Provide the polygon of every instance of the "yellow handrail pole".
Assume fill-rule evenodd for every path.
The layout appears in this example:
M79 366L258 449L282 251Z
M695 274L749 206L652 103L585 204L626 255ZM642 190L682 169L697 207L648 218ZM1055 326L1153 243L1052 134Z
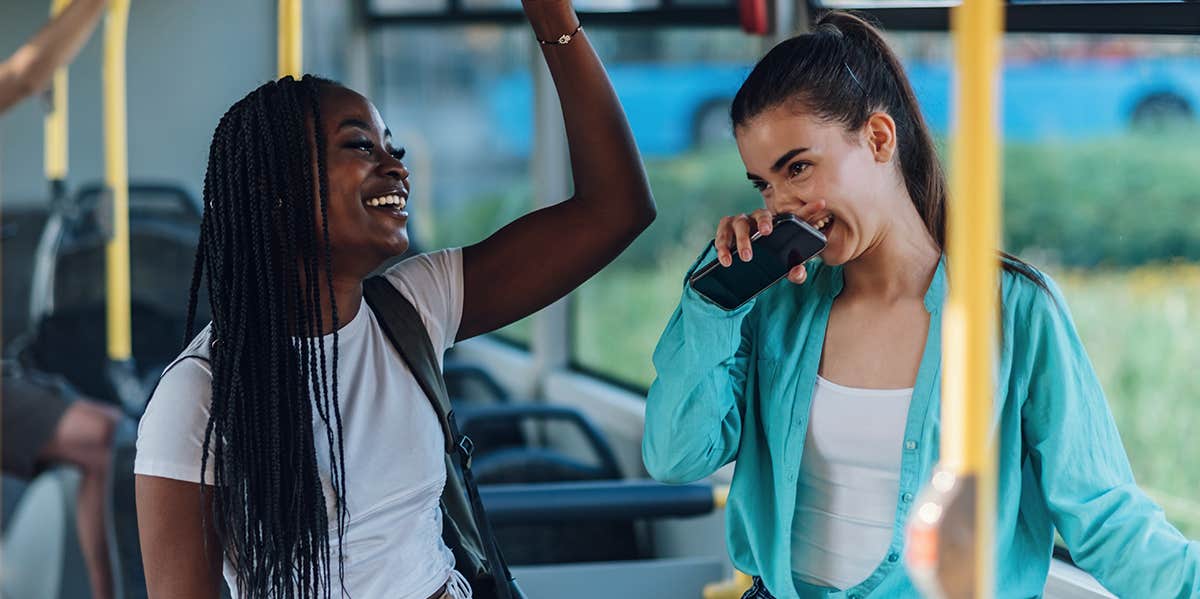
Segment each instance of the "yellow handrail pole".
M999 265L996 251L1000 246L1000 142L998 105L1003 24L1002 0L968 0L953 10L952 20L957 68L957 120L952 146L951 203L949 207L949 296L944 330L947 360L944 382L941 455L946 467L976 481L974 521L974 597L982 598L994 595L995 459L991 433L995 387L993 375L997 324Z
M129 240L126 87L126 39L130 0L110 0L105 23L103 57L103 107L105 150L105 179L111 199L112 234L106 248L107 272L107 349L110 360L116 362L128 361L132 357L130 291L130 259Z
M278 28L277 47L278 77L282 78L289 75L298 78L303 75L303 33L302 0L278 0Z
M53 194L57 197L60 187L64 184L68 169L67 104L68 82L68 68L64 66L55 71L49 93L50 97L49 110L44 119L44 167L46 179L50 182ZM50 13L52 18L62 12L69 4L71 0L53 0Z
M738 599L752 586L753 581L751 576L743 572L735 570L732 578L730 579L709 584L703 589L702 599ZM730 488L726 485L713 486L713 499L714 509L721 510L726 509Z
M949 294L943 317L943 380L940 460L929 487L923 491L909 526L906 553L912 579L928 599L985 599L994 596L996 479L992 426L995 385L993 372L997 326L999 261L996 253L1000 239L1000 143L998 103L1003 25L1003 0L966 0L951 13L956 60L955 119L952 146L950 201L948 207L948 240Z

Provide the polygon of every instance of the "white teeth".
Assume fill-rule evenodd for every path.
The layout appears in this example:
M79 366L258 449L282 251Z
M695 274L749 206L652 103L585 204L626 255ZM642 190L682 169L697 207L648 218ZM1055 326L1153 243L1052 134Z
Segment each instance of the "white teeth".
M365 202L369 207L390 206L396 206L402 209L406 207L407 202L406 198L397 194L394 194L370 199Z

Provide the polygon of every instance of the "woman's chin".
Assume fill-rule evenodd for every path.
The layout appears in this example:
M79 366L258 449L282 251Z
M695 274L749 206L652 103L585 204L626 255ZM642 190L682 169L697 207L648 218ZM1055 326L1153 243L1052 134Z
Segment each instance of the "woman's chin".
M410 249L410 242L406 233L403 233L388 246L388 253L390 258L402 255Z
M402 231L385 240L372 244L374 252L375 258L383 263L402 255L410 249L410 241L406 232Z

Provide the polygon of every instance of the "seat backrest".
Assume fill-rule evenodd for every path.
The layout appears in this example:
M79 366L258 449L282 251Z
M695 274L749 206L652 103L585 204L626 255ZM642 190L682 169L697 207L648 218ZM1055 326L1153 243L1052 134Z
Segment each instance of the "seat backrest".
M599 430L582 412L570 407L544 404L514 403L488 406L461 406L456 408L461 431L475 441L476 461L486 460L488 454L505 450L518 451L504 463L512 464L521 450L539 449L537 453L529 453L530 459L541 460L549 469L565 460L591 469L591 478L573 478L569 480L601 480L618 479L622 476L613 450ZM582 446L575 454L583 457L571 457L551 446L552 440L541 434L536 442L524 431L542 429L552 425L570 431L573 437L582 441ZM505 439L498 439L494 432L515 429L521 431L523 443L518 444ZM477 466L475 470L478 477L487 476L487 472ZM553 454L562 458L558 462L548 459ZM516 482L551 482L551 480L529 480Z
M75 514L75 499L78 493L79 477L73 469L57 468L43 473L30 482L19 502L5 531L3 541L3 570L0 574L0 591L6 599L87 599L91 596L85 564L79 546Z
M34 279L49 278L32 284L44 290L51 309L43 312L10 351L17 353L25 364L40 371L59 374L80 391L104 401L121 403L121 397L109 371L106 353L106 249L100 215L104 213L102 187L84 187L60 217L63 229L49 256L39 259L39 264L52 261L53 267L35 269ZM176 187L151 184L133 184L130 188L130 263L133 357L136 370L133 374L138 381L157 373L178 354L184 330L193 263L199 233L200 213L197 204L186 192ZM202 287L195 319L200 327L210 319L206 292Z
M465 434L476 440L473 470L480 485L501 484L527 484L621 479L621 473L611 448L597 428L580 411L564 406L515 403L482 407L458 407L460 427ZM638 559L650 553L642 547L635 522L625 521L535 525L521 524L496 524L494 528L497 539L509 563L519 565L613 561ZM495 431L542 427L549 424L564 425L584 440L582 450L569 453L556 447L541 435L524 435L525 444L488 445L499 438ZM547 442L539 446L528 442L538 437Z
M110 373L106 345L107 335L104 303L61 310L47 316L19 342L16 348L20 362L26 367L42 372L61 376L75 389L85 395L115 405L122 404L121 395ZM138 381L154 377L178 354L184 325L181 317L168 315L139 301L132 304L133 353Z
M509 403L511 398L507 390L484 368L477 364L451 359L447 359L443 366L443 376L446 382L447 390L452 402L463 405L483 405Z
M473 470L477 473L476 477L479 484L519 484L605 480L619 479L609 468L590 464L574 459L554 450L532 447L512 448L482 453L474 461Z

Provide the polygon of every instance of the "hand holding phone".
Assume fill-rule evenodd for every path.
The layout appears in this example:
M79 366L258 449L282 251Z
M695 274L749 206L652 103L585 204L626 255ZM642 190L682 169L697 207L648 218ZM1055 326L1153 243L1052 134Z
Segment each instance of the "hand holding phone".
M741 247L728 266L723 266L718 259L697 269L689 280L689 284L697 293L726 310L733 310L745 303L786 276L794 268L803 264L824 249L827 240L821 232L791 214L775 216L769 234L755 233L749 239L749 247ZM740 257L746 254L740 250L749 250L750 260L743 261Z

